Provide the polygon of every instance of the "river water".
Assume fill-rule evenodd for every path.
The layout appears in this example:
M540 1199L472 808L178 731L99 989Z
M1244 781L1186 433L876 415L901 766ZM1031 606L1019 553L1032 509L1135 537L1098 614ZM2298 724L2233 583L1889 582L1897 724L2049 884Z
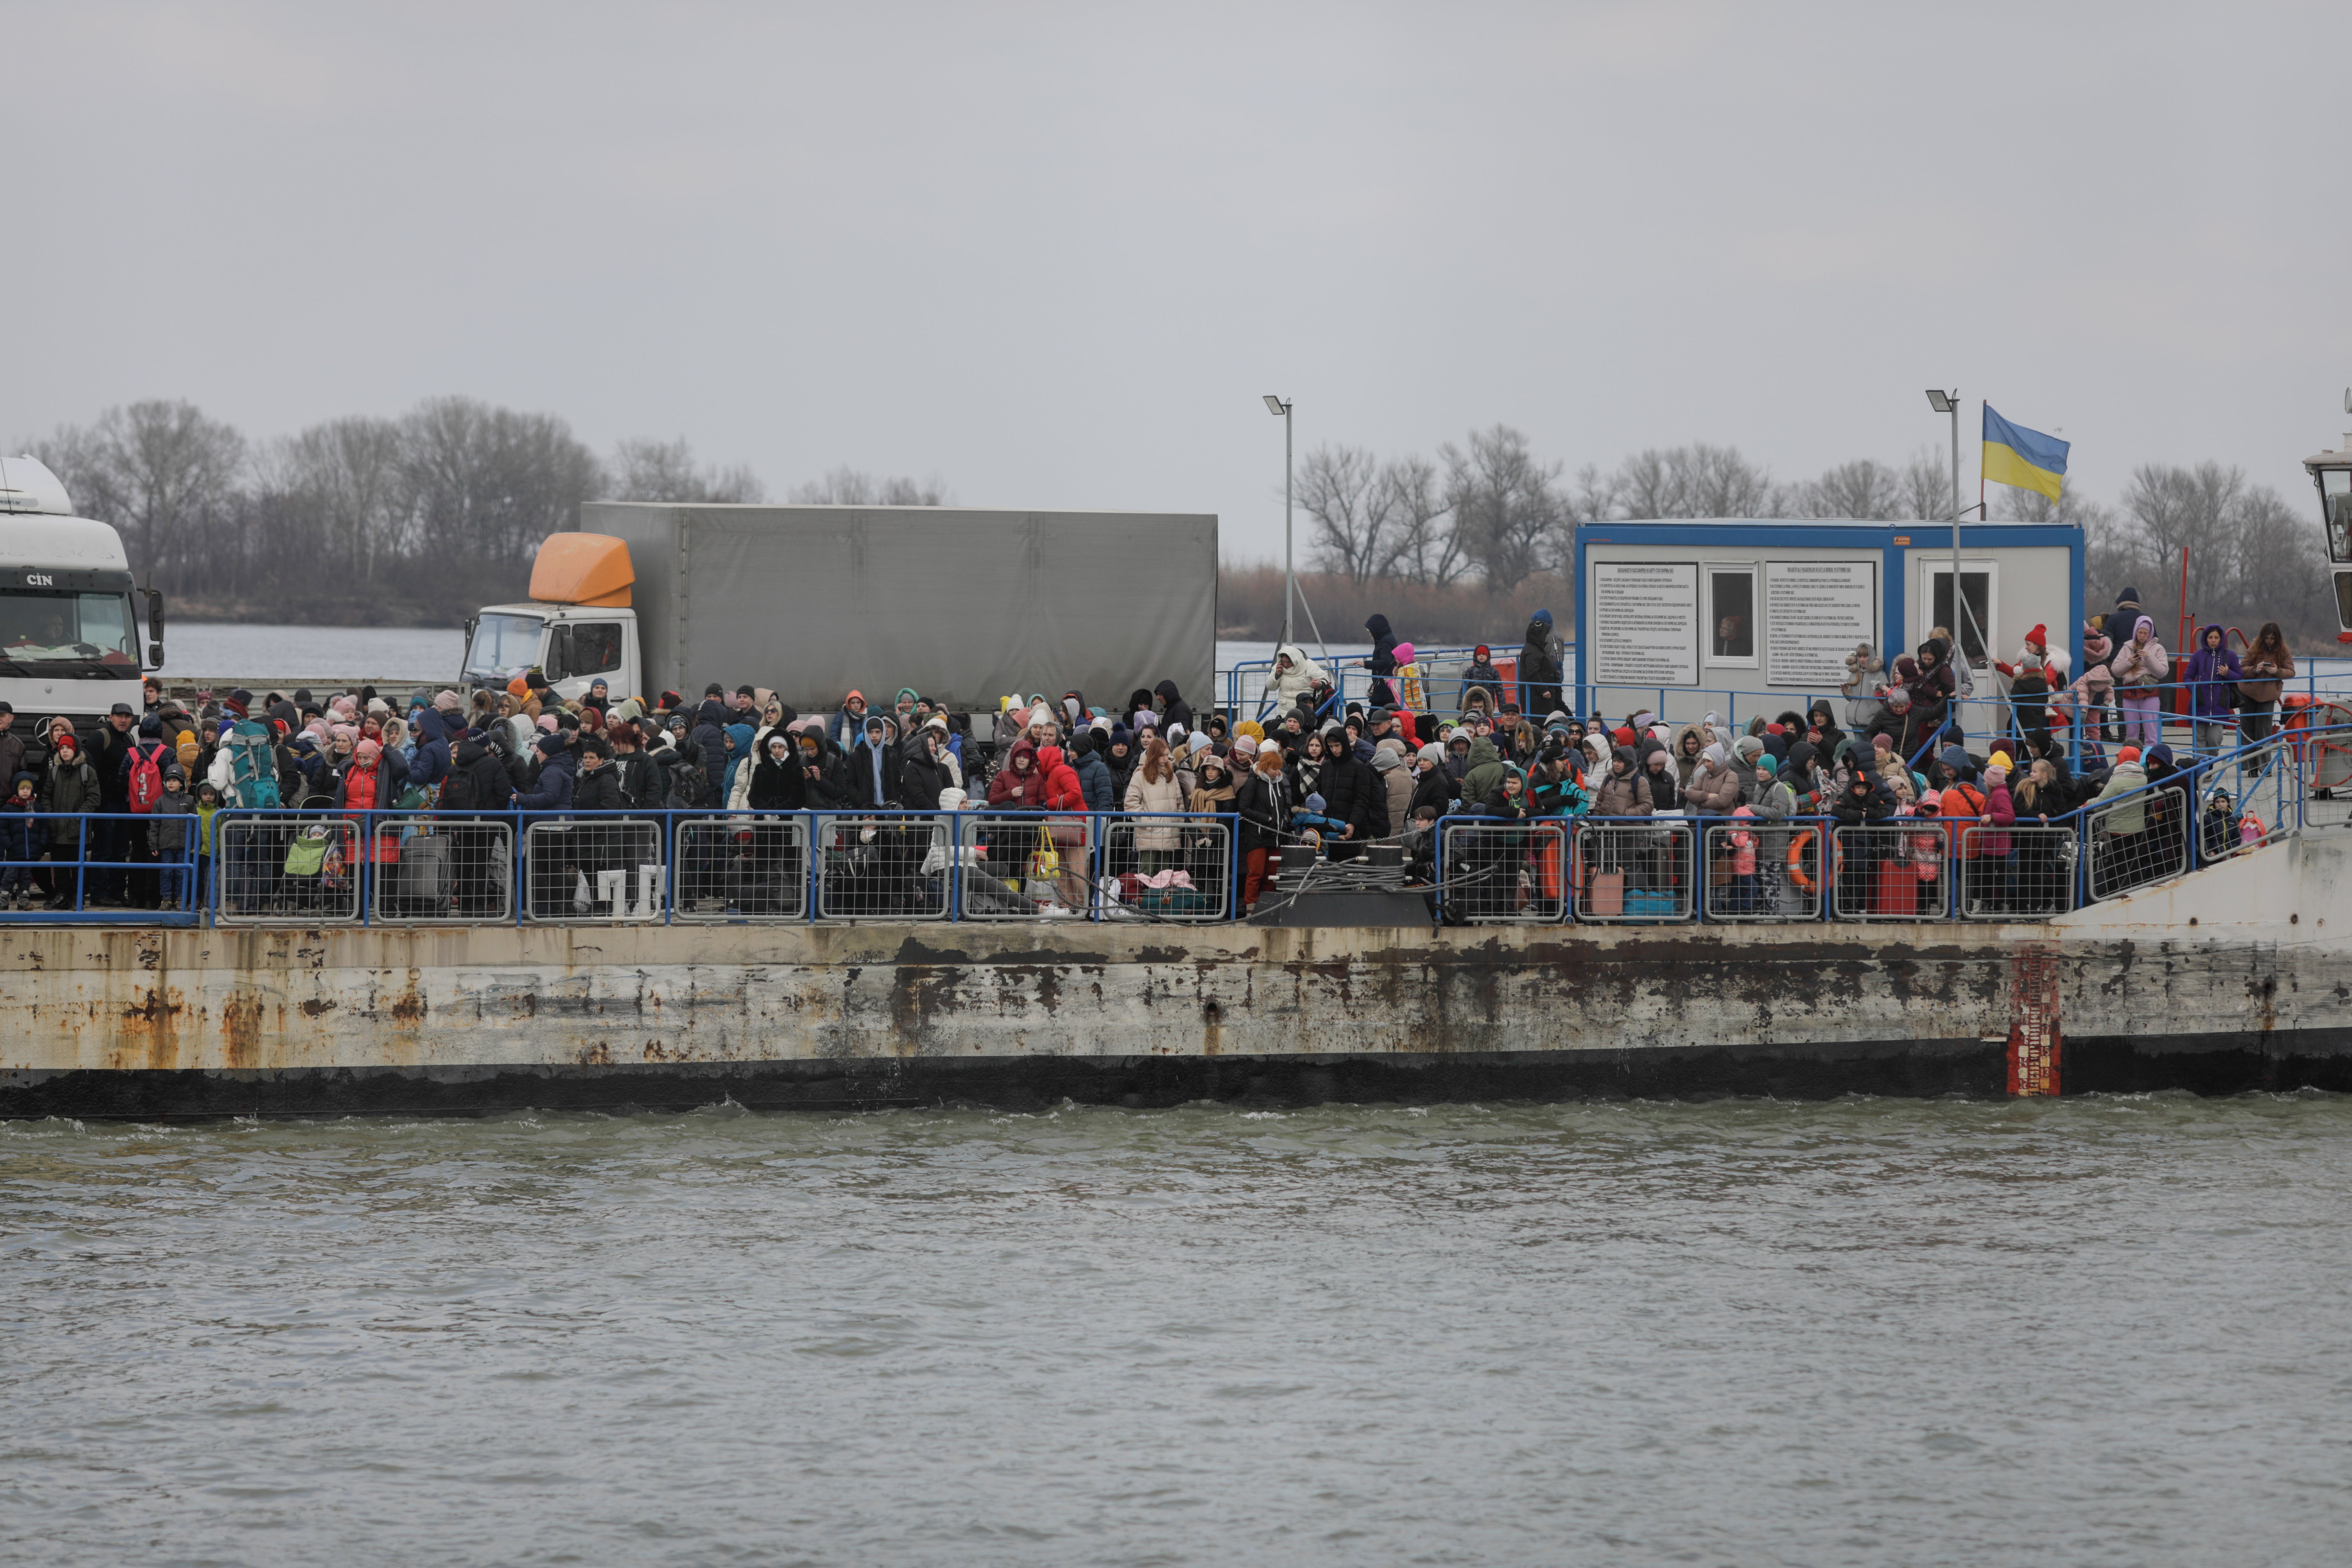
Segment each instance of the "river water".
M0 1125L1 1561L50 1563L2334 1563L2347 1554L2352 1100L2314 1096L2206 1101L2168 1096L2007 1104L1876 1101L999 1113L565 1117L150 1127Z

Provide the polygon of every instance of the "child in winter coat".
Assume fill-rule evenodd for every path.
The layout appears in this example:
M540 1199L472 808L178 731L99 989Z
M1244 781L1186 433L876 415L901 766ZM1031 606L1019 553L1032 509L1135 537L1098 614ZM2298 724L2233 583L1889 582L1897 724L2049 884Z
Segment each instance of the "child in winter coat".
M32 866L40 847L33 814L38 810L37 782L31 773L18 773L15 777L12 792L0 810L0 859L8 863L0 871L0 909L29 908L37 896Z
M192 827L201 830L202 824L190 821L196 812L196 802L187 792L185 770L175 761L162 769L163 794L155 802L147 828L150 851L161 868L162 910L173 910L183 907L182 901L193 898L189 886L189 835Z
M1757 834L1746 826L1736 826L1727 835L1729 890L1727 900L1728 912L1739 914L1754 913L1758 904ZM1755 813L1747 805L1739 805L1731 814L1736 822L1754 819Z
M222 805L219 787L208 778L200 782L196 790L196 812L199 821L198 854L192 907L201 909L209 903L215 852L215 819Z
M1918 914L1932 914L1941 910L1943 902L1941 875L1945 863L1947 845L1946 833L1938 822L1941 804L1940 793L1930 789L1922 795L1914 810L1914 819L1922 823L1921 830L1905 836L1906 850L1915 870Z

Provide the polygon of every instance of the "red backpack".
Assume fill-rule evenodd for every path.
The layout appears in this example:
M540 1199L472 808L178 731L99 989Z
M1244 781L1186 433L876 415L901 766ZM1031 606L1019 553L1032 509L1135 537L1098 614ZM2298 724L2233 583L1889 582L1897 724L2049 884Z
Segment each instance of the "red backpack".
M128 794L131 812L140 814L149 814L163 793L161 763L167 749L161 742L149 748L135 747L131 750Z

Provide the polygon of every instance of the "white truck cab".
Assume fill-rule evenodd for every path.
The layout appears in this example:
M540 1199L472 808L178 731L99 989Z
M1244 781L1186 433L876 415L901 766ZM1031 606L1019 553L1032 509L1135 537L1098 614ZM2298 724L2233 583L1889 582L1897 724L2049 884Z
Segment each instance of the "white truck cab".
M625 542L602 535L558 532L546 540L534 562L530 602L487 606L467 622L461 683L496 689L537 667L560 698L585 696L595 679L605 680L613 702L638 696L639 626L630 601L635 574Z
M65 487L42 463L27 456L0 457L0 695L26 723L32 716L66 715L90 728L118 702L142 712L144 669L163 663L162 594L136 588L121 536L109 523L75 516ZM134 596L147 599L150 643L142 667Z

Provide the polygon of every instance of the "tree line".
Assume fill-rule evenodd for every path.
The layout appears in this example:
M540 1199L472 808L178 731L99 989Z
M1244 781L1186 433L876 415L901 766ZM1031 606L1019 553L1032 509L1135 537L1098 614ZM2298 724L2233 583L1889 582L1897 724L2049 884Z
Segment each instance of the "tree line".
M1947 457L1931 445L1899 465L1862 458L1808 479L1782 481L1732 447L1696 444L1640 451L1606 471L1589 464L1569 478L1562 461L1539 459L1523 432L1499 425L1438 446L1434 458L1413 455L1387 458L1360 446L1325 444L1304 456L1295 482L1315 571L1357 588L1385 583L1496 600L1521 597L1520 586L1540 573L1565 574L1575 523L1631 519L1764 519L1943 521L1952 513L1952 479ZM2137 468L2116 506L2070 488L2063 500L1992 486L1994 518L2079 523L2086 529L2086 605L2096 610L2131 585L2168 637L2179 609L2179 550L2189 547L2189 609L2200 619L2241 626L2251 635L2263 620L2276 619L2304 646L2332 642L2336 627L2316 509L2298 506L2239 469L2210 462L2189 467L2147 464Z
M546 534L577 526L582 503L599 499L696 503L761 502L767 490L749 468L699 463L685 439L625 439L602 457L578 439L562 418L447 395L425 400L400 417L350 416L323 422L282 438L256 440L183 400L133 402L27 446L64 482L78 511L117 527L139 577L166 590L184 609L231 618L364 623L450 624L488 597L521 595L533 553ZM793 501L857 504L942 504L939 485L838 469L790 493Z

